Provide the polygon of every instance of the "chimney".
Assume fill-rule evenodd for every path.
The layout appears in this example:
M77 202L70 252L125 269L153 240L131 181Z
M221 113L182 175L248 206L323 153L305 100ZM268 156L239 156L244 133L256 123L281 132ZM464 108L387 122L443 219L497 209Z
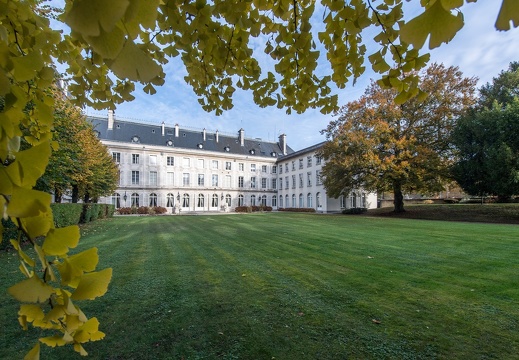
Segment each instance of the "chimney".
M161 126L161 130L162 136L165 136L165 122L163 121Z
M175 137L179 137L179 125L177 124L175 124Z
M282 150L283 155L285 155L287 154L286 143L286 134L281 134L279 137L279 145Z
M203 132L203 141L206 141L206 130L204 127Z
M219 141L219 132L217 129L215 134L216 142L217 144Z
M112 109L108 110L108 130L113 130L115 115L115 114L114 110L110 110Z
M244 130L242 127L239 131L239 137L240 145L243 146L244 146Z

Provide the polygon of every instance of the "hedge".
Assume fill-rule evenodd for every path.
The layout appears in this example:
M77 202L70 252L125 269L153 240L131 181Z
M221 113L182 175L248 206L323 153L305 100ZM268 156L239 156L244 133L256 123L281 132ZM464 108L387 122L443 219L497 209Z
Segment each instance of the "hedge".
M152 207L143 206L139 207L125 207L117 209L117 213L120 215L128 215L133 214L148 215L163 214L167 213L167 208L159 206L156 207Z
M59 228L79 224L81 216L83 209L83 204L73 203L52 203L51 207L53 214L55 228Z
M313 208L279 208L278 211L296 212L305 212L314 213L317 211Z
M272 211L272 207L270 206L237 206L234 211L237 212L247 212L247 213L263 211Z
M344 209L342 212L342 214L362 214L367 212L369 210L366 208L351 208L347 209Z

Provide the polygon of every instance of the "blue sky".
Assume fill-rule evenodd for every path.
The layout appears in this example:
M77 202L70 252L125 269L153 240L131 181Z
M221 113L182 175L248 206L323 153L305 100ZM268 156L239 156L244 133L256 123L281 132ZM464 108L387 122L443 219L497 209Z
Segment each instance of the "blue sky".
M233 99L234 108L220 116L203 111L199 105L196 97L183 78L185 73L182 64L174 60L165 67L166 83L157 89L157 94L149 95L139 90L134 91L135 101L118 105L115 117L139 120L155 123L165 122L169 127L177 123L181 126L199 129L205 128L210 131L218 130L225 133L237 133L240 128L245 129L246 137L261 138L265 140L276 141L280 133L287 133L287 142L293 149L298 150L325 140L319 131L325 128L333 115L323 115L317 110L309 110L302 115L295 114L287 115L284 110L280 110L274 107L262 109L254 104L251 93L237 91ZM497 32L493 26L498 13L501 1L491 0L481 0L477 3L464 5L462 9L465 17L465 26L452 41L431 52L431 62L438 62L450 66L458 66L465 76L479 78L478 87L490 81L501 71L507 69L510 61L519 61L519 28L506 32ZM359 98L372 78L376 78L375 74L367 70L354 87L349 83L345 89L337 90L340 106ZM86 113L91 115L104 113L87 109ZM366 60L365 66L369 68Z

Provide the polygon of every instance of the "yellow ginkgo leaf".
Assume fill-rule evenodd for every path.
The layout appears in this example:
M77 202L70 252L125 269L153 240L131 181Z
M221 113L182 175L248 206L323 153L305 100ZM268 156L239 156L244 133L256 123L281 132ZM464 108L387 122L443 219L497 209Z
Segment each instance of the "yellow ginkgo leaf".
M501 8L497 19L495 25L496 29L505 31L510 30L510 22L512 22L514 27L519 27L519 2L516 0L503 0Z
M95 317L90 319L86 322L75 332L74 337L74 341L80 343L84 343L90 341L96 341L104 338L105 334L98 330L99 325L99 321Z
M58 271L60 272L62 284L77 287L80 279L84 272L90 272L95 270L99 259L97 252L97 248L91 248L80 253L70 256L64 260L61 264L57 265Z
M43 192L30 189L24 189L14 185L11 199L7 207L7 212L9 216L21 218L37 216L41 213L49 212L50 210L51 195Z
M111 31L115 25L124 15L129 4L129 0L114 0L110 1L100 0L82 0L78 1L74 1L64 20L71 28L85 36L99 36L100 30Z
M61 336L56 335L48 337L40 338L39 341L47 345L48 346L53 347L66 345L67 342L64 340L62 336Z
M122 50L113 62L110 67L115 74L121 78L125 78L136 81L148 82L160 74L161 69L159 65L153 61L150 57L135 44L131 41L126 41L126 42Z
M71 298L74 300L82 300L93 299L106 293L112 274L112 268L108 268L97 272L91 273L83 275L76 289L72 294Z
M46 284L40 279L36 276L33 276L30 278L22 281L14 285L8 289L8 293L21 302L34 303L40 302L41 303L49 299L49 298L54 291L53 287Z
M56 229L51 229L48 233L42 247L44 251L47 255L55 255L57 256L66 254L70 248L75 248L79 241L80 236L79 227L75 225Z
M40 358L40 344L38 343L25 355L24 360L39 360Z

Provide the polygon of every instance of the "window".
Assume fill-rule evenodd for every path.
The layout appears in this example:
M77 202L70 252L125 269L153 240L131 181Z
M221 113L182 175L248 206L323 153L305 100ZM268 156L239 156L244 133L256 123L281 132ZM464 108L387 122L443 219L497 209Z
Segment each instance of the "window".
M189 186L190 184L190 174L188 173L183 173L183 186Z
M256 164L251 164L250 167L251 172L255 172L256 170Z
M294 193L292 196L292 207L295 208L296 208L296 196Z
M312 202L312 195L313 194L309 193L307 195L307 206L308 208L312 208L313 207Z
M283 196L281 195L279 195L279 205L282 209L283 205Z
M121 156L119 155L122 155L118 152L113 152L112 155L112 157L115 163L120 163Z
M256 197L255 195L251 195L251 206L256 206Z
M321 200L321 194L318 192L316 195L316 202L317 208L321 208L322 207Z
M169 207L174 207L174 200L175 198L173 193L168 193L166 197L166 206Z
M132 171L132 185L139 185L140 176L139 171Z
M290 207L289 200L289 196L287 195L289 194L285 195L285 201L286 207Z
M240 163L238 164L239 170L240 171L244 171L244 163Z
M252 176L254 177L251 177L250 187L252 188L256 188L256 177Z
M198 197L197 207L202 208L205 206L205 198L203 194L199 194Z
M183 197L182 207L187 208L190 206L190 199L189 194L185 193L184 192Z
M307 167L311 167L312 165L312 156L308 156L307 159Z
M277 180L278 179L274 178L272 180L272 189L276 189L277 187Z
M277 166L275 165L273 165L271 170L272 172L272 174L276 174L277 172Z
M267 165L262 165L262 173L267 173Z
M350 199L350 207L352 208L356 208L357 206L357 196L355 192L353 192L352 194L351 192Z
M302 193L300 193L299 196L299 207L302 208L304 207L304 198Z
M225 170L232 170L232 163L230 162L225 162Z
M345 198L342 194L339 198L340 206L341 209L344 209L345 207Z
M366 199L367 197L366 193L362 193L361 198L361 207L364 208L368 208Z
M217 194L213 194L212 197L212 201L211 206L214 207L218 207L218 196Z
M321 174L321 170L316 170L316 185L321 185L322 183Z
M198 174L198 186L204 186L204 174Z
M231 195L229 194L228 193L225 197L225 203L228 204L226 205L230 207L231 205Z
M299 188L302 188L304 184L303 178L303 174L301 172L299 175Z
M139 207L139 195L136 193L132 193L131 198L131 207Z
M303 158L299 159L299 169L303 169L304 164L303 163L303 159L301 159Z
M112 206L113 204L116 208L120 208L121 207L120 202L120 198L121 198L119 193L114 193L112 196Z
M183 163L183 167L188 168L190 167L190 158L183 158L182 165Z
M296 188L296 176L294 175L292 175L292 187L293 189Z
M174 173L172 172L167 172L166 175L166 181L167 185L174 185Z
M150 186L157 186L157 172L155 171L150 171L149 176L149 182Z
M212 176L212 185L213 187L217 187L218 185L218 175L214 174Z
M288 189L289 187L289 177L287 177L289 176L285 177L285 189Z
M217 170L218 168L218 160L212 160L212 169L213 169Z
M203 169L205 165L204 160L205 159L198 159L197 162L197 166L199 169Z
M139 164L139 154L132 154L132 164Z
M238 179L238 186L239 188L243 188L244 186L244 178L243 176L239 176Z
M289 170L289 165L287 162L285 165L285 172L288 172Z
M316 156L316 164L319 165L322 163L322 157L318 156Z
M283 172L283 166L281 165L279 165L279 174L282 174Z
M278 196L274 195L272 197L272 202L271 206L273 207L277 207L277 197Z
M174 157L170 156L167 156L167 166L174 166Z
M149 164L152 165L157 165L157 156L155 155L150 155L149 158Z
M239 195L238 198L238 206L244 206L244 199L243 195Z
M267 204L267 197L266 195L262 195L261 197L260 204L262 206L266 206Z
M312 186L312 176L311 172L307 172L307 185L308 187Z
M296 167L295 165L295 161L296 160L292 161L292 171L295 171Z
M150 194L149 199L149 206L152 207L156 207L157 205L157 195L155 193L151 193L153 194Z
M261 178L261 187L262 189L266 189L267 187L267 178Z
M224 179L224 187L226 188L230 188L231 186L231 175L226 175Z

